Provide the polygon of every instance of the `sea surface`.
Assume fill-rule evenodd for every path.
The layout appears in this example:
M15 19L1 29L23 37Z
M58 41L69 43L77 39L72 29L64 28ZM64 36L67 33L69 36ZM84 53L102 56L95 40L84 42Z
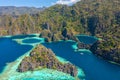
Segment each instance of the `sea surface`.
M21 45L14 41L10 38L0 38L0 72L2 72L2 71L7 64L8 63L9 63L15 60L19 57L23 55L25 53L33 47L29 45Z
M60 41L56 42L46 43L42 42L41 44L48 48L52 49L55 54L60 57L65 59L75 65L83 70L85 75L85 79L84 78L81 80L116 80L120 80L120 66L115 64L113 64L100 58L99 58L93 54L93 53L88 50L84 49L76 50L76 44L78 44L74 41ZM34 36L27 36L30 38L25 37L21 37L17 36L15 37L6 37L0 38L0 72L2 73L4 69L8 64L6 64L16 60L17 59L21 56L25 54L25 53L33 48L33 46L28 44L33 44L38 42L39 45L40 41L37 39L31 37L36 37ZM93 44L96 40L96 38L91 36L84 35L80 35L76 37L83 43L88 44ZM20 44L12 39L22 39L24 40L21 42L26 43L27 43L26 45ZM29 78L30 80L34 80L35 79ZM27 38L25 39L22 38Z

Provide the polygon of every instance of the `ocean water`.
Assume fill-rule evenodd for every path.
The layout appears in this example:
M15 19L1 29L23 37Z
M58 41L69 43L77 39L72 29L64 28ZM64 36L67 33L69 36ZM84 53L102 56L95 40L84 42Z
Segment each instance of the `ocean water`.
M33 47L29 45L24 45L16 44L18 43L9 38L0 38L0 72L2 72L2 71L7 64L14 61L19 57L23 55L25 53Z
M15 36L14 38L9 36L10 37L6 37L0 38L0 61L1 59L0 66L0 71L1 69L0 76L0 80L76 80L73 77L68 74L58 71L49 69L45 69L32 71L29 71L22 73L17 72L16 70L18 66L22 59L26 56L28 56L32 49L34 49L36 45L41 44L39 43L44 43L44 39L42 38L37 37L33 36L29 36L31 35L27 36L21 36L23 37ZM69 61L65 61L65 59L61 58L58 56L60 61L65 63ZM80 68L79 70L79 75L84 74Z
M82 35L78 35L76 36L79 40L79 41L85 44L92 44L98 40L98 38L94 36Z
M32 34L28 35L19 35L11 36L12 39L21 39L29 37L36 37L36 34Z
M22 41L24 42L22 43L34 43L42 41L39 39L26 39Z
M110 63L109 62L99 58L93 54L89 50L83 49L77 50L77 43L74 41L62 41L47 43L44 42L44 39L40 38L35 38L35 36L28 36L22 37L22 38L18 36L19 37L9 38L0 38L0 71L4 74L0 74L0 80L17 80L19 77L19 80L48 80L51 76L51 79L56 78L56 80L64 80L65 78L69 78L69 80L74 80L74 79L63 73L58 72L54 71L48 70L29 72L21 73L16 72L16 70L17 66L22 58L20 56L24 57L26 52L30 51L34 47L38 44L42 43L42 44L48 48L52 49L54 53L58 56L57 58L64 62L64 61L68 61L80 68L84 71L84 74L81 70L80 73L81 77L80 75L81 80L120 80L120 66ZM79 40L84 43L89 44L93 44L96 40L96 38L87 36L79 36ZM57 75L55 74L59 74L58 78L59 77L61 77L61 79L57 79ZM2 69L3 71L5 67L7 68L6 70L2 72ZM47 75L46 72L46 71L49 73ZM36 45L31 45L31 44L35 44ZM45 74L48 76L44 76ZM10 63L13 62L15 63ZM6 64L9 63L11 64ZM14 40L15 39L17 40ZM91 40L92 39L94 40ZM51 74L53 75L50 75Z
M50 43L43 43L43 45L53 50L56 55L66 59L67 60L73 64L79 67L84 71L85 75L85 80L120 80L120 66L110 63L109 62L99 58L96 56L92 54L93 53L88 50L83 49L76 51L73 49L76 44L75 42L71 42L63 41L64 42ZM91 37L90 39L92 39ZM88 38L87 40L89 40Z

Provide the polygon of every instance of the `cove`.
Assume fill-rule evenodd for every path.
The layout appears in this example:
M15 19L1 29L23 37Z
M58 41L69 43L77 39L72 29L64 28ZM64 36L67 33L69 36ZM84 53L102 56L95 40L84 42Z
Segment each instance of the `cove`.
M32 49L32 46L28 45L21 45L14 41L10 38L0 38L0 72L2 72L4 68L7 64L8 63L15 61L16 59L31 49Z
M75 51L72 47L72 45L76 45L76 43L74 42L64 41L60 41L62 42L45 43L43 43L43 45L53 50L53 51L56 55L61 57L64 58L69 61L73 64L83 69L83 70L85 74L85 80L120 80L120 66L110 63L104 60L99 58L92 54L92 52L85 50L75 52Z
M94 36L82 35L78 35L76 36L79 40L79 41L85 44L92 44L98 40L99 39Z
M22 45L23 48L24 45L32 45L33 48L28 50L26 54L26 52L21 52L22 56L19 57L15 57L18 59L14 59L16 60L12 62L11 60L12 63L5 65L5 69L3 71L0 75L0 80L19 80L17 79L22 80L50 80L48 79L54 80L52 79L57 80L73 80L75 79L71 76L67 74L56 70L46 69L31 71L29 71L22 73L17 72L16 70L19 64L24 57L29 55L30 52L34 49L37 44L44 43L44 39L43 38L35 37L37 38L33 37L27 37L23 39L23 38L18 39L20 38L11 39L11 37L8 38L1 38L1 43L5 44L3 45L6 46L5 43L8 45L12 45L12 46L16 45L16 44L18 45ZM13 54L14 52L17 55L15 52L15 50L13 50L12 52L11 50L12 57L10 58L14 57ZM9 47L10 50L12 48L18 50L14 47ZM7 54L3 55L1 56L4 56L9 55ZM9 50L8 49L4 47L5 50ZM18 49L22 50L22 49L18 47ZM13 44L7 44L9 43L13 43ZM4 42L2 42L2 39L3 39ZM28 47L26 46L25 47L28 49ZM81 75L81 71L80 69L80 73ZM23 41L25 40L26 42ZM32 39L32 43L31 41ZM14 41L15 43L14 45ZM9 59L8 61L10 61ZM1 64L0 66L1 68Z
M60 57L65 59L73 64L78 67L82 68L85 74L85 80L120 80L120 66L110 63L104 60L99 58L93 54L89 51L84 49L77 51L72 47L77 45L75 41L58 41L60 42L43 43L42 44L48 48L52 49L55 54ZM7 64L6 63L12 62L16 60L16 59L24 54L28 51L31 50L32 46L28 45L31 43L35 44L34 43L38 42L39 45L39 41L34 39L31 37L30 36L28 40L28 37L25 42L25 43L29 43L26 45L25 44L23 45L19 44L11 38L0 38L0 61L1 59L0 66L0 72L2 72L2 71ZM92 45L91 40L94 43L94 40L97 41L95 40L97 39L92 40L93 38L92 37L88 37L87 35L87 41L85 36L81 38L79 35L79 40L83 41L84 44L85 39L87 44L91 43ZM35 80L33 75L30 75L30 78L26 78L28 79ZM22 78L24 79L26 76L25 74ZM81 80L84 80L84 76L83 79L81 76ZM13 38L15 39L19 39L18 36L17 38ZM27 37L22 37L24 38L20 38L22 39ZM12 80L16 80L14 79L9 79ZM90 43L89 41L89 39L90 41L91 39ZM20 75L19 73L18 75ZM13 74L12 76L14 76ZM17 75L16 77L18 77Z

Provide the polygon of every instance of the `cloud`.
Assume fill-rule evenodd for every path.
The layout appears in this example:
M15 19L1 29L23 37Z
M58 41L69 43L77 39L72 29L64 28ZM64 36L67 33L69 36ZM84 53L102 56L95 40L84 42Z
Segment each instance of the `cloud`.
M81 0L59 0L55 3L58 4L64 4L68 5L73 4Z

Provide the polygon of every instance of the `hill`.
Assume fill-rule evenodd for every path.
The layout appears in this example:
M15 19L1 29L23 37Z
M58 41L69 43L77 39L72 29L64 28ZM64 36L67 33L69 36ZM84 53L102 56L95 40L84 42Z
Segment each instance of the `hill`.
M0 16L3 15L12 15L12 16L26 14L35 14L45 9L44 7L42 8L28 7L22 7L8 6L0 6Z
M94 53L103 57L106 59L120 63L120 34L119 36L120 30L120 1L118 0L81 0L81 1L77 3L72 6L62 5L55 5L46 9L43 11L42 12L31 15L27 14L23 15L21 15L16 18L9 16L5 15L0 17L0 33L1 35L5 35L12 34L10 35L20 34L39 33L40 33L40 37L45 37L46 39L46 41L55 41L61 39L75 39L73 36L77 34L86 34L94 36L96 36L102 39L102 41L98 42L91 47L91 51Z
M54 54L50 49L48 49L41 45L39 45L31 52L29 57L25 57L21 62L17 70L17 71L22 72L28 71L39 70L45 68L52 69L63 72L69 74L71 75L69 76L78 77L77 74L78 74L77 67L76 68L73 64L69 63L63 63L58 60L55 56L55 52Z

